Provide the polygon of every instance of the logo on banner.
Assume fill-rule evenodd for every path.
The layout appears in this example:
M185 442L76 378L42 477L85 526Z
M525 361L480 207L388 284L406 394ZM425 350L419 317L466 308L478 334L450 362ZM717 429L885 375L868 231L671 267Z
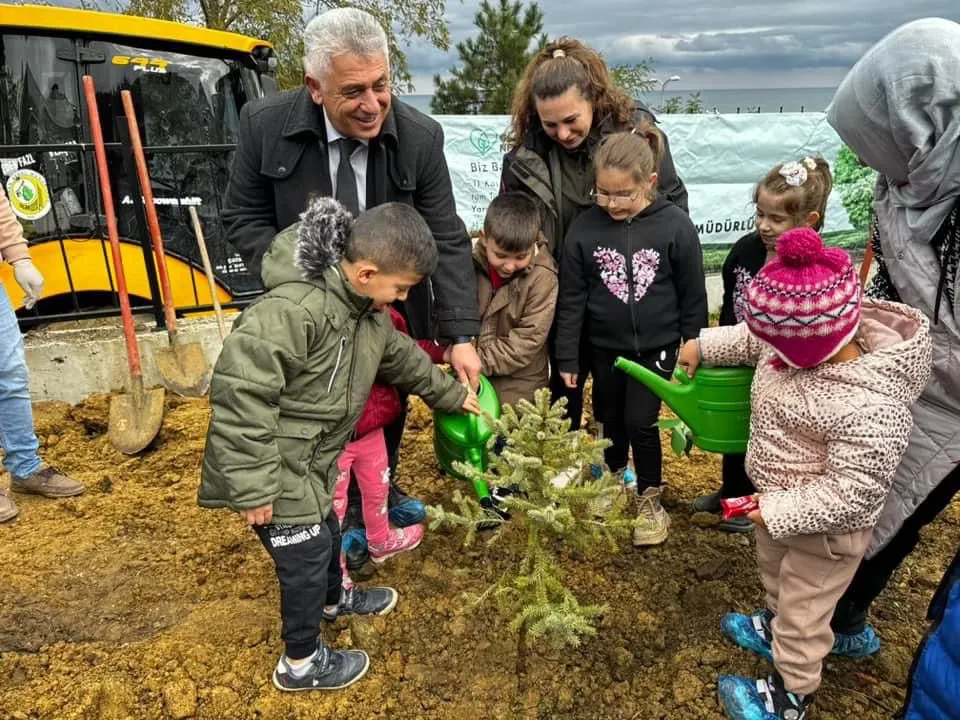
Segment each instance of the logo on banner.
M491 133L480 127L474 127L470 134L469 139L471 144L477 153L479 157L484 157L491 151L499 146L499 139L496 135Z
M51 210L50 196L45 178L34 170L22 169L13 173L8 180L6 185L7 193L11 206L15 214L22 219L30 221L37 220L45 216Z

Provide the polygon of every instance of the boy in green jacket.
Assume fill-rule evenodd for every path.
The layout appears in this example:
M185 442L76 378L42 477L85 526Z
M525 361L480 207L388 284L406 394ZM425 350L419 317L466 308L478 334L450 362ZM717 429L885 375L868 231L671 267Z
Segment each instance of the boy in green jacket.
M313 200L299 223L277 234L263 261L262 278L269 291L246 309L236 321L216 365L211 386L212 413L203 460L199 502L202 507L230 509L241 514L254 529L275 564L281 592L282 637L286 648L272 677L276 688L289 691L345 688L360 679L369 668L369 657L361 650L338 651L325 647L319 634L321 622L347 613L386 615L398 602L393 588L343 589L340 563L340 529L331 503L337 476L337 459L350 439L373 383L378 377L444 411L480 412L475 395L438 368L408 336L396 332L385 309L436 268L438 251L427 224L413 208L397 203L382 204L354 218L330 197Z

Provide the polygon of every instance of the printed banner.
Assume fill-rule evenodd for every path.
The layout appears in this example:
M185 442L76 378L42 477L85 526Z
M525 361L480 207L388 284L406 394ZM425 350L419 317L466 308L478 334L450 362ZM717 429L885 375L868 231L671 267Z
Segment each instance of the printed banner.
M701 115L664 115L659 117L660 125L668 137L675 165L688 190L690 214L704 244L730 243L754 228L752 196L755 185L770 169L779 163L819 154L834 166L842 144L822 113L784 113L779 114ZM486 206L499 190L503 156L506 151L502 138L509 125L507 116L435 116L445 131L445 149L459 214L471 231L482 227ZM825 232L849 230L851 225L836 185L829 201Z

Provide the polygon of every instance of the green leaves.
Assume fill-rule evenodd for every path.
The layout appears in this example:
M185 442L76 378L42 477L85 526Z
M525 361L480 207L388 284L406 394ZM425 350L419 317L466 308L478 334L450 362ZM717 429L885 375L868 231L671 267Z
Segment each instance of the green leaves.
M685 455L689 456L694 446L694 440L692 432L679 418L669 418L658 421L658 427L662 430L668 430L670 434L671 448L677 457Z
M701 114L704 110L704 106L699 92L689 94L687 99L676 97L672 97L666 100L658 111L664 114Z
M654 70L653 62L650 57L638 63L617 65L611 68L611 77L614 82L632 97L637 97L642 94L655 89L657 81L653 78Z
M414 36L427 39L437 48L445 50L449 48L449 30L444 17L446 0L286 0L198 0L129 0L123 9L127 14L170 20L235 32L272 42L279 64L275 77L280 88L293 88L302 84L303 31L307 20L328 9L349 6L367 11L379 20L386 31L390 47L393 81L399 92L413 90L408 61L402 49ZM86 5L100 7L110 4L111 0L92 0Z
M851 224L855 229L863 231L868 228L872 214L874 185L876 180L876 172L868 167L862 167L857 156L848 146L844 145L838 154L833 169L835 182Z

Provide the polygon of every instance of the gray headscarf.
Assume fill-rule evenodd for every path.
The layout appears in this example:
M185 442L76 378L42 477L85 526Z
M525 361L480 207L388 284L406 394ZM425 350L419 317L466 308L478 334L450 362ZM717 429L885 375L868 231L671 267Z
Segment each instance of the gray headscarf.
M882 39L858 61L839 87L827 112L827 121L862 160L881 173L875 192L874 208L879 227L892 248L909 243L930 243L960 197L960 24L948 20L931 18L906 23ZM923 307L918 298L904 298L910 304Z

